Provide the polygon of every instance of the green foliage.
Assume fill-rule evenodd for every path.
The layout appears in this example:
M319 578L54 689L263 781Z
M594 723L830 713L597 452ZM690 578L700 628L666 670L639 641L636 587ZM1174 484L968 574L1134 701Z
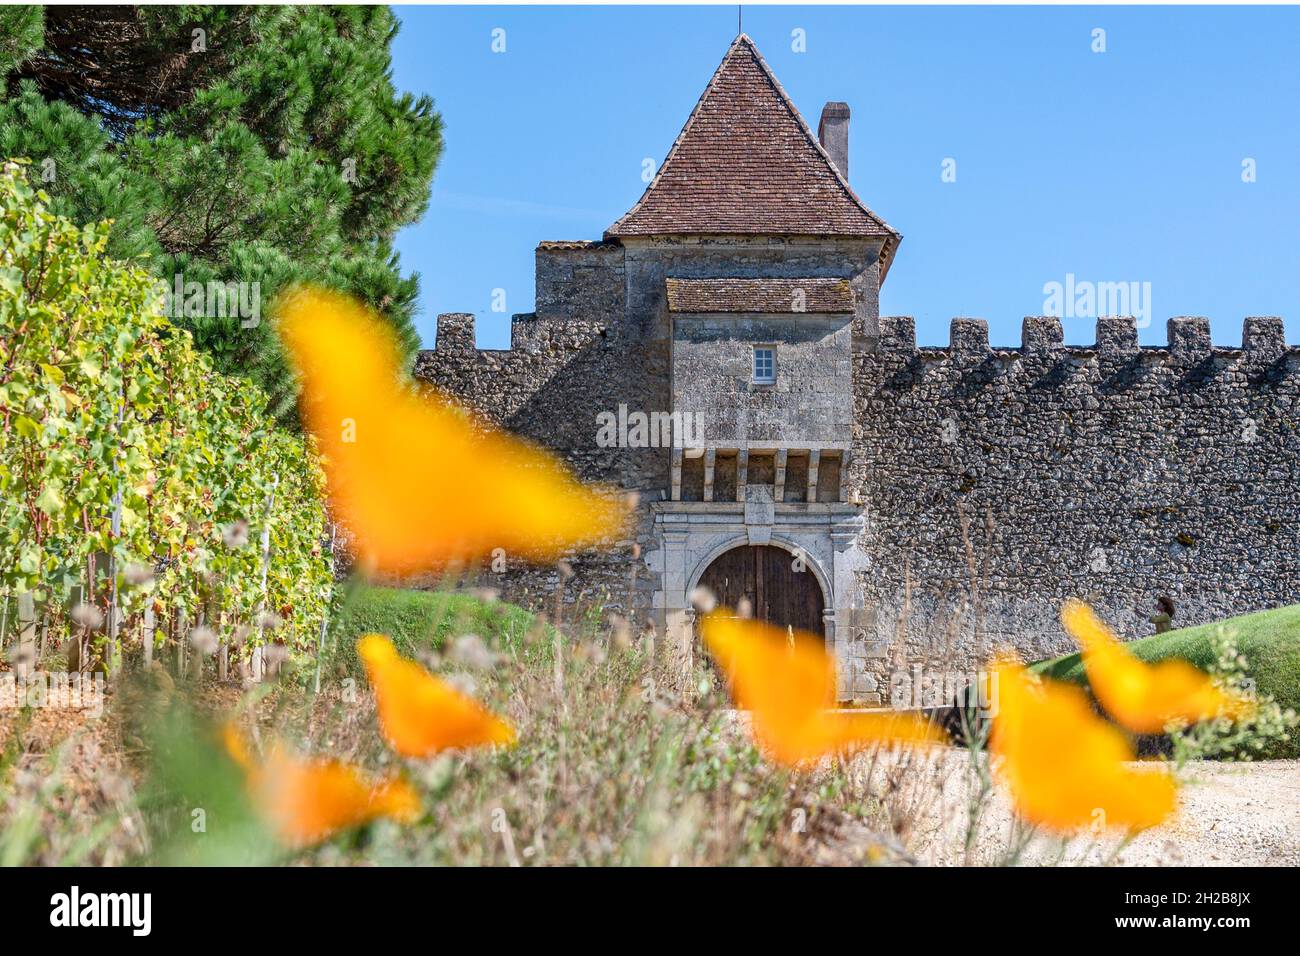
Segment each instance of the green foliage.
M1189 727L1173 728L1174 759L1181 765L1192 759L1221 758L1247 760L1295 753L1295 748L1290 746L1290 734L1300 721L1294 709L1284 708L1269 694L1260 694L1254 678L1249 676L1247 659L1240 653L1235 629L1219 624L1210 633L1209 642L1216 659L1207 669L1226 687L1238 694L1255 699L1254 713L1234 721L1223 717L1205 721Z
M0 77L8 94L0 109L0 157L29 157L56 213L80 222L113 220L108 249L117 259L147 254L153 274L167 281L256 283L262 308L257 326L207 306L176 318L222 371L248 377L266 392L272 412L290 423L296 394L269 320L275 295L292 282L318 282L356 295L389 318L409 352L419 345L412 319L416 305L418 276L403 276L391 244L398 229L422 216L442 144L441 121L430 99L397 93L391 81L390 46L397 24L388 7L187 7L51 7L42 12L20 7L4 14L12 38L0 43Z
M202 609L209 625L230 637L236 628L253 624L263 606L285 620L279 638L302 645L314 639L330 582L330 567L321 545L324 530L323 477L310 449L264 414L265 396L247 382L213 372L210 360L195 351L190 336L157 316L156 290L148 273L107 259L108 226L80 226L48 212L46 194L34 192L17 163L0 173L0 466L0 586L11 592L32 592L60 632L71 588L103 575L111 557L121 610L135 621L149 603L167 614L185 614L192 623ZM231 544L222 531L247 521L247 544ZM263 591L260 536L268 533L271 555ZM120 501L120 528L113 529L114 504Z
M189 701L176 696L159 711L148 729L150 768L139 801L140 812L151 836L152 852L150 862L158 865L211 866L267 865L275 861L278 851L277 843L249 801L243 772L221 746L218 727L198 717Z
M42 43L43 23L42 9L37 6L0 6L0 76L7 74L39 49Z
M1223 721L1211 721L1182 742L1189 746L1196 742L1199 755L1216 755L1224 753L1251 754L1257 757L1300 757L1300 743L1294 739L1278 741L1278 734L1286 732L1286 712L1300 711L1300 605L1295 605L1172 631L1128 642L1125 646L1140 659L1151 664L1168 658L1180 658L1235 685L1247 679L1255 682L1248 686L1260 703L1258 718L1232 732ZM1086 686L1087 678L1079 653L1037 663L1031 668L1040 674ZM1241 731L1247 737L1235 739Z
M339 677L360 677L364 672L355 651L355 642L366 633L378 633L388 636L404 656L415 657L422 651L436 651L451 637L472 633L504 650L521 648L530 633L541 629L541 623L532 612L512 604L481 599L466 593L409 590L396 588L359 586L353 591L340 596L337 614L330 630L330 640L325 669ZM545 628L545 634L554 634L550 628Z

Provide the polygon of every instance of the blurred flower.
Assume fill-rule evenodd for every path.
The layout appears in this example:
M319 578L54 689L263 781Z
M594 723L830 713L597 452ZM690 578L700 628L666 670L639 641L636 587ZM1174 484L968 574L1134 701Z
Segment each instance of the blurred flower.
M462 672L449 675L446 679L447 686L467 698L472 698L477 694L478 686L473 676L467 673Z
M297 757L280 744L273 745L262 762L255 761L244 738L236 728L228 724L222 733L227 751L245 772L247 787L255 807L285 844L294 848L303 848L319 842L338 832L384 816L409 824L418 819L421 811L418 795L410 785L394 777L377 782L367 779L359 769L333 759Z
M1216 686L1210 676L1184 660L1169 659L1153 665L1140 661L1125 647L1087 605L1077 600L1064 604L1061 617L1065 628L1082 646L1082 659L1093 694L1111 716L1124 727L1137 733L1161 733L1170 722L1193 723L1218 716L1237 718L1250 713L1251 703Z
M104 622L104 615L95 605L83 602L76 605L71 612L72 620L79 625L92 630L100 628Z
M154 576L152 568L147 565L136 563L131 563L126 566L123 574L124 580L128 585L135 586L140 586L147 584L153 580Z
M1138 771L1124 764L1135 759L1134 748L1124 733L1095 714L1085 692L1078 687L1050 680L1037 681L1016 659L1004 657L993 664L999 701L990 739L991 752L1002 760L997 769L1007 784L1019 813L1030 822L1065 831L1096 825L1142 829L1161 823L1175 810L1177 785L1169 773L1154 766Z
M243 519L239 519L223 527L222 532L223 541L227 548L238 549L242 548L248 543L249 535L249 523Z
M15 669L21 670L35 663L36 657L35 645L25 642L18 642L8 651L8 660Z
M492 668L499 662L499 656L490 649L478 635L467 634L454 638L447 654L448 659L455 663L472 669L485 670Z
M375 693L381 729L390 746L399 754L410 757L425 757L445 749L494 744L512 744L516 737L513 728L472 699L413 662L402 658L388 638L370 633L357 642L357 649Z
M217 635L211 628L204 626L193 628L190 635L190 642L198 654L209 655L215 652L219 643Z
M820 637L802 632L792 632L753 620L737 619L720 610L702 617L703 639L725 674L737 706L750 711L754 738L772 759L790 767L843 750L858 749L875 744L907 743L922 744L946 742L946 736L928 721L913 715L884 712L849 712L832 710L835 702L835 666Z
M708 587L696 587L689 595L690 604L698 613L705 614L711 613L717 608L718 604L716 597Z
M521 440L483 427L448 399L406 379L393 330L356 301L334 293L301 288L285 297L279 309L279 331L303 384L302 407L306 426L321 445L332 507L352 534L361 564L380 572L407 573L458 560L471 560L490 554L496 547L535 561L555 559L569 550L608 541L620 530L626 513L621 499L582 486L548 454Z
M631 628L627 618L617 614L610 614L608 618L611 626L611 632L613 645L621 650L629 649L632 644Z
M258 614L257 619L257 626L262 629L273 630L283 626L283 620L281 616L271 611L263 611Z

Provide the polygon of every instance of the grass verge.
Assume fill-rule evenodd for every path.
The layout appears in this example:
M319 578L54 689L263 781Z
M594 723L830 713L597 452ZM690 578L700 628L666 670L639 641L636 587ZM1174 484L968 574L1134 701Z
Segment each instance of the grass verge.
M1206 671L1216 662L1211 637L1219 627L1228 628L1235 636L1239 651L1246 659L1258 693L1271 696L1283 707L1300 711L1300 604L1180 629L1128 642L1125 646L1141 660L1152 664L1169 658L1181 658ZM1087 676L1079 652L1031 664L1031 670L1052 678L1088 686ZM1300 742L1294 739L1268 751L1268 757L1300 757Z
M365 634L376 633L388 636L404 656L415 657L420 651L437 651L450 637L473 634L506 653L521 648L530 632L551 630L534 613L512 604L484 599L468 593L441 591L422 591L385 587L361 587L341 599L331 628L323 670L337 677L360 677L364 672L355 650L356 641Z

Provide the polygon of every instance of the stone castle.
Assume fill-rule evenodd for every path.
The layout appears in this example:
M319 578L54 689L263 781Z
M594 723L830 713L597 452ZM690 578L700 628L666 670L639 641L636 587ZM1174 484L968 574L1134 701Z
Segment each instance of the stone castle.
M509 350L477 350L472 314L439 315L435 349L419 353L415 372L502 426L555 450L580 476L638 491L636 534L612 553L575 554L565 571L508 566L500 581L506 598L550 606L560 588L565 602L603 606L670 637L689 639L694 619L690 594L703 583L731 606L745 602L760 618L822 634L838 660L840 698L873 704L891 700L891 675L919 667L974 668L997 646L1011 645L1029 660L1073 649L1056 616L1065 597L1084 597L1127 636L1146 634L1159 597L1173 598L1177 626L1295 602L1300 591L1300 350L1287 348L1280 318L1246 318L1241 348L1213 347L1207 318L1170 318L1167 347L1140 347L1134 318L1100 318L1094 346L1065 346L1057 317L1026 317L1019 348L991 348L983 319L954 318L948 348L917 348L912 318L879 316L878 295L902 239L847 184L849 107L827 103L815 137L747 36L736 38L643 197L597 241L541 242L536 251L536 312L514 316Z

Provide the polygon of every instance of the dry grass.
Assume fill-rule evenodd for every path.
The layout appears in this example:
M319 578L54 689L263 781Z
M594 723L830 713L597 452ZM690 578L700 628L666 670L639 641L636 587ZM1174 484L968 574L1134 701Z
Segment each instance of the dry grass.
M178 681L160 667L116 685L99 720L77 711L0 709L0 863L114 865L159 862L286 862L304 865L775 865L1109 863L1125 848L1119 836L1083 834L1070 842L1024 827L996 788L982 748L883 749L825 761L809 772L786 772L765 761L748 738L745 716L731 709L712 667L686 649L628 635L626 628L546 624L539 619L522 642L498 649L496 664L475 670L428 653L423 660L448 678L473 686L473 693L516 726L519 742L514 748L449 753L430 761L403 761L388 750L378 734L374 703L364 680L327 677L318 694L293 679L247 691L232 683ZM195 773L223 762L203 731L234 714L263 744L275 736L305 753L328 754L378 772L400 769L420 791L427 814L409 827L382 821L297 854L267 853L265 844L222 826L235 812L221 805L224 791L240 795L239 778ZM180 735L191 769L179 772L162 757L154 724L172 725L180 713L196 715ZM208 809L208 828L192 833L189 817L197 806ZM926 666L940 671L951 663L951 642L939 640L941 659Z
M139 797L173 784L155 773L147 722L178 701L214 720L235 711L262 741L274 734L306 752L326 753L379 771L399 764L422 792L428 815L412 827L383 821L291 858L307 864L590 865L783 865L911 862L906 842L927 799L906 759L893 755L888 775L868 756L852 762L827 762L814 772L794 774L774 768L756 751L708 665L649 640L634 643L618 630L573 634L540 627L488 670L468 671L436 659L430 662L459 681L472 682L479 698L515 723L520 741L514 748L447 754L431 761L399 762L379 738L372 699L364 682L326 681L318 695L288 683L247 695L231 684L179 685L160 670L118 687L100 721L60 711L0 711L0 741L8 742L0 783L8 797L0 814L0 850L11 862L111 864L158 861L165 841L188 838L188 804L205 800L189 791L173 806ZM192 840L220 840L220 830L211 826ZM15 821L24 821L21 845L13 837Z

